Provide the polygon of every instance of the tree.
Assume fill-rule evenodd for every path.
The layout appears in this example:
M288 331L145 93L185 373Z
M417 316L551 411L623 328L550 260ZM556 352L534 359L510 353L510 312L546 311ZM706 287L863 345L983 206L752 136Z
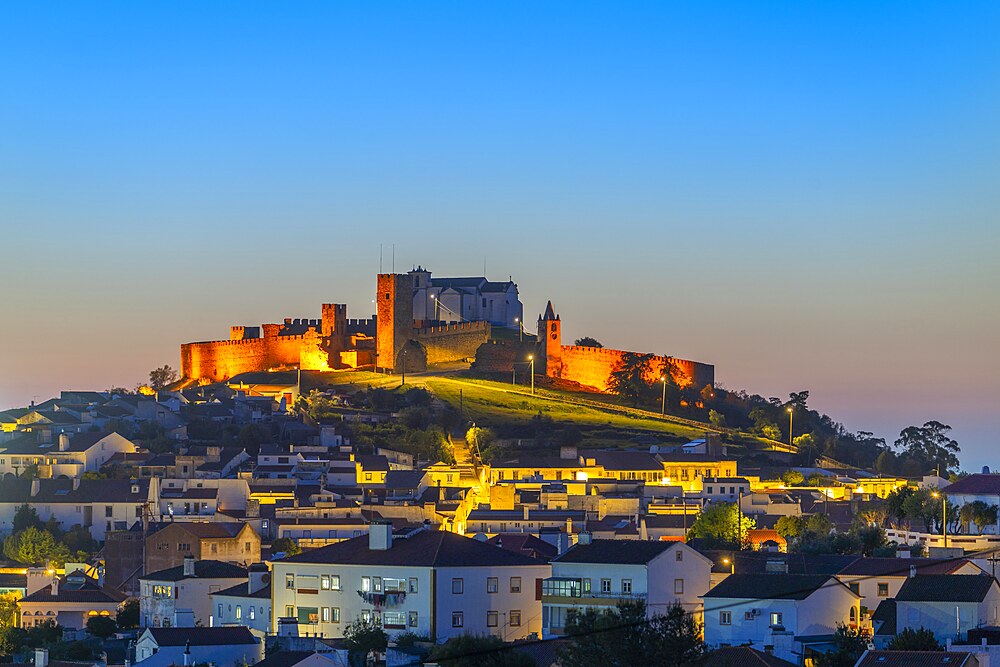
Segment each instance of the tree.
M879 525L870 525L866 526L856 527L850 532L859 540L860 544L861 554L866 557L870 557L874 555L876 551L887 545L888 541L884 529Z
M944 650L931 630L922 627L915 630L911 628L904 628L901 632L894 636L887 646L887 650L908 651L942 651Z
M272 543L271 552L276 553L282 552L289 556L294 556L302 553L302 549L295 540L289 537L276 538Z
M647 398L651 392L651 386L647 379L651 369L650 365L653 355L625 352L610 374L608 382L608 389L619 396L622 400L628 402L634 407Z
M175 382L178 378L178 373L168 365L164 365L149 372L149 387L156 391L162 390L166 386Z
M21 650L25 643L27 632L22 628L16 627L9 625L0 627L0 656L12 657Z
M868 640L858 630L849 628L843 625L839 625L833 639L834 650L818 656L815 663L817 667L853 667L867 648Z
M93 616L87 619L86 627L86 631L90 634L101 639L106 639L114 635L117 629L117 623L109 617L105 616Z
M66 546L58 542L50 532L34 527L29 527L23 531L10 536L4 541L3 550L5 556L20 563L27 565L45 565L52 564L61 565L69 555L69 551Z
M534 667L535 663L529 656L511 650L500 638L492 636L461 635L448 640L445 644L434 647L428 656L428 661L440 664L443 667Z
M604 348L603 344L591 337L583 337L575 340L574 345L579 346L598 348Z
M15 513L12 522L12 533L18 533L30 527L41 528L43 524L39 517L35 508L25 503L20 506Z
M786 515L779 518L775 525L776 532L787 540L790 541L800 536L804 529L804 522L799 516L791 515Z
M902 430L898 439L894 442L894 446L919 464L922 473L929 473L937 469L938 474L947 477L948 473L957 471L959 467L958 455L960 448L957 441L948 437L951 426L932 420L927 422L921 427L911 426Z
M119 629L126 630L134 628L139 625L140 617L140 602L138 598L129 598L122 603L117 612L116 621Z
M381 625L371 620L358 619L346 627L344 631L344 637L348 650L349 661L352 665L361 666L367 664L369 657L374 653L381 653L385 651L388 643L388 638Z
M18 611L17 598L12 594L2 594L0 597L0 629L14 625Z
M710 505L699 513L688 534L688 539L702 538L722 548L742 548L746 540L746 532L756 527L755 520L743 514L736 503L715 502Z
M570 611L566 629L567 642L558 649L560 664L584 667L633 667L637 665L652 665L658 667L676 667L690 662L704 654L700 625L679 605L671 605L664 614L647 618L645 602L620 602L615 609L596 610L592 608Z
M782 475L782 480L786 486L801 486L805 481L805 477L801 472L794 470L787 470Z
M713 409L709 409L709 422L713 425L717 427L726 427L726 420L725 415Z

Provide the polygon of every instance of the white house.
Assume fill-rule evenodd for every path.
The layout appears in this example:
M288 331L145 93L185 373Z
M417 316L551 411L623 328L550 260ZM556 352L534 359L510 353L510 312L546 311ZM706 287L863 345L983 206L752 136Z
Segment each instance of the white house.
M168 667L175 665L215 664L220 666L239 664L253 665L263 659L264 647L263 642L252 634L247 627L162 627L146 629L135 643L135 664L145 667Z
M711 647L748 645L794 663L801 664L807 638L828 637L835 633L838 625L857 626L860 613L860 596L829 575L768 574L737 574L729 576L703 596L705 643Z
M948 501L959 507L977 501L981 501L988 505L1000 505L1000 474L994 473L979 473L969 475L953 483L949 484L942 490ZM998 525L988 525L980 527L984 533L996 535L1000 530L1000 515L998 515Z
M942 645L947 639L964 640L969 629L1000 625L1000 587L991 575L982 574L935 574L917 575L906 580L896 596L896 631L899 632L906 628L931 630Z
M140 623L146 627L169 627L178 609L193 611L195 623L206 626L211 624L211 594L247 581L247 570L235 564L214 560L195 560L192 556L184 557L183 565L159 571L140 577Z
M77 525L87 528L96 540L104 541L106 532L113 530L126 530L137 521L141 520L144 507L153 499L149 480L89 479L8 479L0 482L0 533L9 533L12 527L12 520L19 507L27 502L35 509L40 519L47 521L51 516L65 530Z
M664 613L670 605L679 604L700 618L702 604L701 597L709 590L712 561L681 542L615 540L589 540L583 532L580 543L552 561L552 577L544 581L542 587L542 631L545 638L562 634L570 609L614 607L619 600L643 600L649 615Z
M390 635L411 631L439 642L464 634L491 634L511 641L541 632L541 584L552 573L550 564L450 532L417 529L401 535L393 535L391 525L379 521L372 524L368 535L343 541L273 562L272 627L277 629L277 617L296 617L300 633L320 633L328 637L341 637L345 626L359 617L379 622Z
M212 609L210 624L214 626L241 625L265 634L271 632L271 576L267 565L263 563L256 563L250 566L248 581L210 594Z
M869 614L874 612L883 600L896 597L901 587L911 576L929 574L979 574L983 571L976 565L965 559L887 558L866 557L859 558L838 572L835 577L862 597L861 605Z
M63 432L56 435L51 442L39 442L34 433L0 445L0 476L10 473L16 475L30 465L37 465L44 476L55 478L63 477L78 478L85 472L97 472L116 453L135 453L136 445L117 433L84 432L71 434Z

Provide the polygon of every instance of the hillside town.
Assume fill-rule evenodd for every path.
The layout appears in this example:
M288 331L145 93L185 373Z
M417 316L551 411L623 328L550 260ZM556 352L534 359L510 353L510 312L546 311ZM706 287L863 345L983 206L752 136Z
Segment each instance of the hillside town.
M226 368L195 375L189 350L180 376L166 365L135 389L73 391L0 414L0 532L4 539L0 586L0 652L8 661L40 667L297 666L461 664L489 656L493 664L555 666L601 663L601 650L639 664L882 666L916 660L985 667L1000 648L1000 588L995 577L1000 541L1000 474L959 474L956 445L936 421L902 434L898 454L883 444L872 450L871 465L843 463L835 446L818 447L829 419L807 408L808 391L759 405L742 417L712 384L711 366L691 362L687 372L672 357L608 351L592 339L562 346L559 317L549 303L533 332L526 332L516 284L478 279L432 279L424 269L378 277L379 315L348 326L345 309L323 306L323 319L286 319L284 325L233 328L234 342L296 336L295 354L276 363L229 355ZM433 352L456 324L478 323L472 352L445 358ZM323 364L306 365L316 349L324 350ZM609 360L581 367L586 355Z

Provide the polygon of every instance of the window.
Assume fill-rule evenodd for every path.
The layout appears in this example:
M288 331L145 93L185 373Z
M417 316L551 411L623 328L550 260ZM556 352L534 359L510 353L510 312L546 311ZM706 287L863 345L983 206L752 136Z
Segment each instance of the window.
M857 610L856 608L852 606L849 613L849 619L852 624L857 622Z
M255 621L255 613L256 609L253 605L248 608L249 616L249 620L253 621L254 619Z
M382 592L382 577L372 577L372 587L374 592Z
M407 580L403 579L389 578L383 578L383 588L385 593L394 592L406 592L407 588Z
M679 548L675 553L675 559L678 563L683 561L683 551Z
M330 582L331 590L337 591L341 591L341 581L339 575L330 575Z
M241 604L236 606L235 615L235 619L237 620L241 620L242 618L242 608Z
M511 610L509 614L509 625L512 627L519 627L521 624L521 610Z
M601 593L611 593L611 579L601 579L600 583L601 587Z
M711 486L706 487L707 494L712 494L713 492L713 487Z
M313 607L298 607L298 611L297 618L299 623L308 624L315 624L319 622L319 608Z
M853 582L849 584L850 591L851 590L855 595L860 595L860 584L857 582Z
M365 481L372 481L372 473L365 473Z
M406 616L405 612L399 611L383 611L383 626L389 628L406 628Z
M753 621L755 617L755 613L752 611L748 611L744 612L744 620L747 621Z
M521 593L521 577L510 577L510 593Z
M326 590L330 590L331 583L329 575L321 575L321 589Z
M322 607L321 610L321 621L327 624L330 620L330 607Z
M217 543L213 543L212 545L211 543L211 553L213 554L217 554L218 552L218 545Z
M464 579L460 578L452 578L452 594L464 594ZM463 627L461 626L452 626L455 627Z
M877 593L878 597L888 597L889 593L889 587L888 583L884 582L879 582L877 585Z
M362 576L362 583L361 588L363 592L371 592L371 578L367 576Z
M582 580L582 592L585 594L590 594L592 591L592 584L590 578L586 578Z
M289 617L294 617L294 607L291 605L287 605L285 608L285 616L291 618Z
M221 619L223 615L223 604L219 602L218 607L218 617Z
M498 611L487 611L487 627L498 627Z
M719 625L731 625L732 621L732 615L731 611L720 611L719 616Z
M783 625L783 614L780 612L770 612L770 626L774 627Z
M108 505L106 506L105 507L105 518L109 518L113 517L113 506L109 505Z
M409 593L418 593L418 578L410 577L408 584L408 589Z
M294 589L295 583L294 574L288 573L286 576L286 589Z
M452 612L452 628L459 628L464 627L464 614L461 612Z
M631 579L622 579L621 584L621 592L624 594L632 594L632 583Z
M340 612L340 608L336 607L330 607L331 618L331 622L335 623L339 623L341 619Z
M408 611L408 627L417 627L418 623L418 611Z
M674 593L679 595L684 593L684 579L674 579Z
M152 598L169 599L173 597L173 593L172 586L168 585L154 584L152 588Z
M488 577L487 582L487 593L494 594L498 592L498 577Z

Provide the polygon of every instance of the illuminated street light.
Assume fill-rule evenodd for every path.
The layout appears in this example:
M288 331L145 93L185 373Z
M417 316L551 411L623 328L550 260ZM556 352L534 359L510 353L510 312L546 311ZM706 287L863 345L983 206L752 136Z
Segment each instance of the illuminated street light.
M530 362L531 382L531 393L533 396L535 392L534 369L534 356L529 354L528 358Z
M667 380L667 376L663 375L660 379L663 385L662 391L661 406L661 416L665 416L665 403Z
M789 415L789 445L791 449L793 442L792 432L793 428L793 408L790 406L786 408Z
M942 527L944 546L946 549L948 546L947 523L947 501L944 493L932 492L932 497L936 498L941 497L942 501Z

